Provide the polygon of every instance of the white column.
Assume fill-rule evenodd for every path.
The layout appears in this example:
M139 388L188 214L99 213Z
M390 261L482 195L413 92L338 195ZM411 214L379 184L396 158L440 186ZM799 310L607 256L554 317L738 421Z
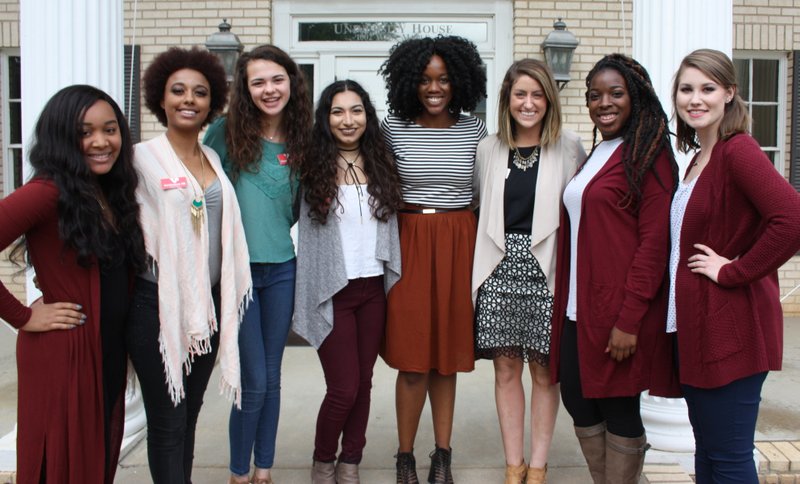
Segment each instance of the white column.
M674 74L684 56L697 48L713 48L731 55L733 43L733 11L732 0L673 0L667 1L633 0L633 55L649 72L655 89L667 114L672 117L671 90ZM645 392L642 397L641 413L647 430L648 439L654 449L681 452L690 452L694 450L694 441L685 403L682 399L668 399L651 396ZM688 163L686 156L677 156L681 175ZM674 133L674 121L672 127Z
M90 84L103 90L113 97L124 110L124 73L123 0L25 0L20 2L20 24L22 100L22 121L24 156L23 174L26 180L30 175L31 169L27 161L27 151L39 113L52 95L60 89L72 84ZM126 393L126 414L123 449L137 441L143 434L146 422L140 392L134 392L135 382ZM39 297L29 280L28 287L28 297Z

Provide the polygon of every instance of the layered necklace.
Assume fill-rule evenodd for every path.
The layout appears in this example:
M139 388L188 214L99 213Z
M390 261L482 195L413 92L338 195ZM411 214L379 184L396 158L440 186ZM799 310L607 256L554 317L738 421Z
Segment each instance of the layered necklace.
M526 157L522 156L520 152L518 147L515 147L513 156L512 161L515 166L522 171L526 171L528 169L532 167L539 161L541 148L537 144L533 149L530 155Z
M172 152L176 160L183 170L186 175L187 180L191 185L194 196L190 204L190 212L193 229L196 235L200 235L204 220L205 179L205 174L204 170L205 164L205 155L198 144L195 148L199 154L201 169L201 177L199 181L190 173L182 159L177 154L173 146ZM195 184L199 184L200 190L198 191Z
M364 195L362 187L366 180L366 174L363 168L357 163L360 158L360 147L350 149L339 148L338 157L346 164L343 166L337 162L337 169L344 171L344 183L347 185L354 185L359 199L359 210L360 216L363 220L362 204ZM343 153L349 153L356 152L355 156L350 161Z

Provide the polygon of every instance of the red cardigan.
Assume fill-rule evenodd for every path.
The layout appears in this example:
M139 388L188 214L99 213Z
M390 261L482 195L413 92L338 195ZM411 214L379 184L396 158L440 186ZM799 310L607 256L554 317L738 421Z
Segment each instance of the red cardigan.
M714 145L709 162L697 180L686 209L681 230L680 255L675 284L680 383L703 388L714 388L753 374L781 368L783 344L783 320L776 270L800 249L800 195L775 168L750 135L740 134ZM721 268L718 285L705 276L692 273L687 266L689 256L700 252L692 246L700 242L733 262ZM668 361L661 361L663 365L675 366Z
M46 463L48 483L79 484L113 482L113 468L110 476L104 476L104 445L102 359L100 331L100 275L96 264L89 269L78 266L75 252L64 247L59 237L57 212L58 190L52 182L34 179L0 201L0 248L5 248L22 235L26 236L30 256L46 303L69 302L81 304L87 317L86 323L74 329L35 333L20 331L17 337L18 395L17 466L17 483L39 483L42 461ZM32 311L21 303L0 282L0 316L19 329L29 320ZM122 434L123 409L119 407L112 420L112 448L118 449Z
M670 160L666 152L657 157L654 167L657 177L650 171L643 180L642 195L638 211L619 207L619 202L627 190L628 184L621 161L622 150L625 145L621 145L587 186L583 194L577 251L577 317L579 366L582 392L585 398L603 398L635 395L648 388L651 359L659 330L663 333L666 295L662 288L669 253L669 208L674 184ZM560 226L555 298L552 328L550 368L553 382L559 381L560 346L569 291L570 221L562 205L562 222ZM611 331L615 327L638 336L636 354L617 364L605 351Z

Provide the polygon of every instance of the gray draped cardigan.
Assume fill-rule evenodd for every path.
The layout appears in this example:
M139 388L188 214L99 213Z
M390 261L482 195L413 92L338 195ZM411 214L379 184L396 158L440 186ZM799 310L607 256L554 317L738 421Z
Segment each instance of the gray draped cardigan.
M325 225L312 221L308 214L310 206L302 199L302 193L298 227L297 272L296 278L295 307L292 327L294 331L318 349L333 328L333 296L345 287L348 283L343 252L343 242L339 228L335 201ZM401 262L399 236L396 216L392 215L387 222L378 221L375 256L384 265L384 286L387 293L399 279L401 274Z

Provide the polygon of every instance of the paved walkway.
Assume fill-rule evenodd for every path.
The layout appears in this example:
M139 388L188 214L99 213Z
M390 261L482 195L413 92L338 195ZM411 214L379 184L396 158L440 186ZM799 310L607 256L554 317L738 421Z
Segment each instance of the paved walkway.
M493 370L490 362L478 361L474 373L459 375L454 431L452 440L454 476L459 484L502 483L504 460L493 396ZM276 484L308 483L316 413L324 393L323 376L315 351L307 347L288 347L284 358L283 398L275 467L273 473ZM784 371L771 373L765 385L756 438L761 441L800 441L800 400L797 396L800 385L800 318L789 318L786 323ZM394 483L394 454L397 446L394 411L394 387L395 373L379 360L375 371L372 410L361 474L364 484ZM227 434L229 404L214 391L219 376L215 371L199 421L193 479L194 484L223 484L227 482L228 445ZM549 482L568 484L588 483L590 479L572 431L570 418L562 408L559 414L550 460ZM16 389L14 378L13 335L0 327L0 431L0 436L9 431L15 419ZM116 483L124 484L150 483L145 442L140 441L121 461ZM646 458L652 476L664 472L691 473L692 455L650 451ZM426 405L418 435L416 455L420 477L424 480L429 463L427 454L434 448L429 409ZM6 481L0 473L0 484Z
M501 483L503 479L504 459L493 395L493 370L490 361L478 361L474 373L459 375L454 429L452 441L454 477L459 484ZM315 352L309 347L288 347L284 361L282 414L279 428L276 461L273 473L276 484L308 484L316 414L324 392L323 375ZM765 385L756 440L800 440L800 400L797 396L800 385L800 318L788 318L786 323L784 371L771 373ZM394 454L397 446L394 410L394 383L396 373L379 360L375 370L372 410L361 474L364 484L394 483ZM227 421L229 404L210 389L199 422L193 480L196 484L225 483L228 475ZM549 465L549 482L568 484L588 483L590 479L572 430L570 417L562 407L559 414ZM140 442L121 462L117 483L130 484L149 482L145 442ZM416 455L420 477L425 480L429 463L427 455L434 448L429 408L426 404L418 435ZM692 455L648 452L647 464L681 464L684 470L691 472ZM218 381L216 372L212 377L212 385ZM654 474L664 469L652 467Z

